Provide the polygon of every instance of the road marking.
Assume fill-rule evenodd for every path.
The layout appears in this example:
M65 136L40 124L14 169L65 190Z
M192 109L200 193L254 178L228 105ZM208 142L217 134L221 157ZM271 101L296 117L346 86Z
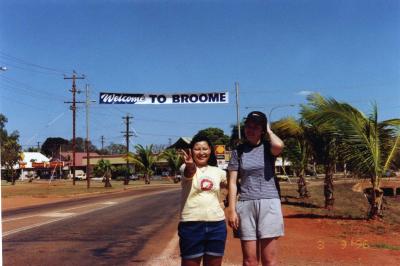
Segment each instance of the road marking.
M63 217L61 218L55 219L44 222L23 227L9 231L5 232L3 232L3 238L7 236L12 235L12 234L27 230L44 225L48 224L61 220L66 219Z
M180 265L180 260L178 248L179 239L178 238L177 233L175 233L173 238L169 241L166 247L161 253L160 255L148 261L143 265L148 266L157 265L164 266L171 266Z
M108 201L108 202L101 203L101 204L110 205L117 204L117 202Z
M160 191L142 195L138 195L122 198L123 200L116 202L109 201L105 202L99 202L76 207L59 210L51 213L44 213L20 217L7 219L2 221L2 223L7 222L23 219L34 217L43 216L51 214L56 216L47 216L50 217L59 217L55 219L23 227L5 232L2 233L3 238L10 235L23 231L31 229L62 220L67 219L92 212L107 208L112 206L132 199L148 196L167 193L172 190L168 190L166 191ZM67 213L67 215L62 215L61 212L63 212L75 209L83 208L86 207L94 205L103 205L101 207L82 212L76 213Z
M16 229L9 231L3 233L3 238L10 235L23 231L31 229L38 227L55 222L77 216L89 213L106 208L110 207L112 205L107 205L102 207L90 210L84 212L76 213L70 213L69 215L60 217L57 219L55 219L47 221L40 223L34 224Z
M49 213L45 213L37 216L50 217L65 217L70 216L76 214L74 213L64 213L56 212L53 212Z
M72 210L77 209L84 208L96 205L102 205L100 204L107 205L114 205L120 203L118 202L113 201L110 201L106 202L98 202L90 204L83 205L77 206L70 208L63 209L55 211L58 213ZM4 223L12 221L30 218L40 216L48 216L48 213L44 213L44 214L39 213L39 214L24 216L14 218L4 219L1 221Z

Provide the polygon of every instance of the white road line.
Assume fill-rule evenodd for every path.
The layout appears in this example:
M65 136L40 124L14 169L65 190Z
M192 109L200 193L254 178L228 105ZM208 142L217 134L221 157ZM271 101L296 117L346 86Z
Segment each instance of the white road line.
M137 195L125 198L124 199L123 201L119 202L112 202L98 203L81 206L72 208L65 209L57 211L53 213L58 213L74 209L81 208L89 206L102 204L103 206L98 208L89 210L84 212L77 213L73 213L67 216L60 217L60 218L47 221L23 227L9 231L5 232L2 233L3 238L10 235L23 231L38 227L65 219L69 219L69 218L77 216L82 215L95 211L100 210L131 199L139 198L145 196L153 195L162 194L170 192L170 190L168 191L164 191L151 193L143 195ZM3 222L7 222L16 220L21 219L41 216L42 214L37 214L35 215L8 219L6 220L1 221Z
M70 216L76 214L74 213L62 213L56 212L53 212L49 213L45 213L37 216L48 217L65 217Z
M47 214L48 213L39 213L37 214L32 215L17 217L15 218L11 218L2 220L3 223L18 220L25 219L39 216L43 216ZM63 212L72 210L77 209L84 208L96 205L103 204L105 203L94 203L92 204L88 204L74 207L60 210L55 211L58 212Z
M44 222L23 227L9 231L5 232L2 233L3 237L3 238L7 236L12 235L12 234L27 230L44 225L48 224L61 220L65 219L65 217L60 218L56 219L55 219Z
M111 201L102 203L100 204L110 205L117 204L117 202L112 202Z
M77 216L82 215L89 213L106 208L110 207L112 205L107 205L102 207L90 210L84 212L76 213L72 213L71 215L60 217L60 218L47 221L23 227L9 231L5 232L3 232L3 237L16 233L30 229L38 227L55 222Z
M77 206L70 208L63 209L61 210L57 210L57 212L63 212L72 210L77 209L84 208L95 205L102 204L111 205L120 203L123 201L119 202L116 202L109 201L105 202L100 202L89 204ZM2 220L2 223L10 222L12 221L36 217L41 214L33 214L35 215L30 215L13 218L5 219ZM141 195L137 195L124 198L122 198L124 202L125 201L132 199L149 195L153 195L165 193L166 193L172 190L168 190L168 191L155 192L147 194Z
M172 239L169 242L166 247L160 254L160 255L148 261L143 265L147 266L151 266L155 265L164 266L171 266L180 265L180 260L178 248L179 238L178 240L177 232Z

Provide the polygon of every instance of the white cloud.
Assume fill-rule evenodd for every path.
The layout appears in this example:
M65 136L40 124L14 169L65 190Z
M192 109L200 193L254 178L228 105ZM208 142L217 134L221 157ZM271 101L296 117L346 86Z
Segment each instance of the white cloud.
M316 92L313 91L303 90L301 91L300 91L296 94L298 95L307 96Z

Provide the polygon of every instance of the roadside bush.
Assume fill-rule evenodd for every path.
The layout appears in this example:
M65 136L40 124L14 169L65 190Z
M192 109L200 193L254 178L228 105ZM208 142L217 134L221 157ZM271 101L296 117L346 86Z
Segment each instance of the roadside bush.
M112 178L119 180L116 178L122 177L129 176L133 174L133 173L132 169L131 169L126 166L117 166L119 167L115 167L115 168L112 172Z
M94 176L99 177L101 177L105 175L105 173L104 169L102 169L99 165L95 165L93 169L93 172Z
M112 178L115 179L117 181L124 181L125 180L125 176L117 176Z

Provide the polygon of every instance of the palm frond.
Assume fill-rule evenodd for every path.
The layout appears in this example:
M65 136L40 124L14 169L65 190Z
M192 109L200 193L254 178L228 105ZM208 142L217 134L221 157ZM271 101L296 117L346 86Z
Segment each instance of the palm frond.
M377 175L382 171L381 164L381 148L378 125L377 121L378 117L377 106L374 104L371 116L367 117L361 112L347 103L340 103L333 99L324 99L321 95L315 94L308 98L311 107L303 114L307 119L317 125L329 124L333 126L342 140L347 144L344 152L346 159L350 161L354 170L361 173L367 173Z
M385 172L387 171L397 152L399 152L400 148L400 134L399 134L396 139L395 143L388 156L386 159L386 160L385 164L383 168L383 172Z
M283 138L294 137L298 137L302 135L303 135L304 131L299 121L292 117L288 117L282 119L275 122L271 126L275 133L282 137Z

